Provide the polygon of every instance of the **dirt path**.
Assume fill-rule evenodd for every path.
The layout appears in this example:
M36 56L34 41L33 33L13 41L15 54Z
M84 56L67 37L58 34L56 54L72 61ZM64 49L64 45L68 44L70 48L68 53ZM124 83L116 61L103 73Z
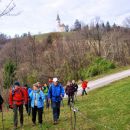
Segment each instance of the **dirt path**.
M87 91L91 91L97 88L104 87L106 85L110 84L111 83L119 80L127 77L130 76L130 69L128 70L127 70L113 74L106 76L102 78L96 79L98 80L89 81L88 85L89 89L87 89ZM79 86L78 95L80 95L82 90L80 84Z

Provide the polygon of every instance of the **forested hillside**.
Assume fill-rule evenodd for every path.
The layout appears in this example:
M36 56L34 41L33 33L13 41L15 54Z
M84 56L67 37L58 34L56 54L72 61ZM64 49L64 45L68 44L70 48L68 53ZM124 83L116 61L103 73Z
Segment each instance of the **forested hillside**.
M110 69L113 69L118 66L130 65L130 29L128 28L120 27L115 24L113 26L101 24L96 23L95 25L91 26L85 26L79 30L74 30L70 32L64 33L48 33L50 34L32 36L31 34L27 34L22 36L17 36L13 39L5 38L7 40L0 40L0 47L1 45L0 54L0 80L3 81L3 69L5 64L11 60L16 64L16 77L25 84L27 82L32 83L38 80L42 81L48 79L48 77L59 76L62 81L65 81L71 79L76 79L85 78L97 75L106 71Z

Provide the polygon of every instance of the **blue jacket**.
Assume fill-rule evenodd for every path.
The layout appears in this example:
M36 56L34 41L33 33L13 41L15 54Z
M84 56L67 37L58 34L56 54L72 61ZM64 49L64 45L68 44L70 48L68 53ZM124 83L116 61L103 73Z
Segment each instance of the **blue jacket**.
M62 85L60 83L56 86L52 83L50 86L48 93L48 99L49 97L52 101L57 102L61 101L62 100L61 96L61 94L63 98L64 96L64 89Z
M32 90L29 86L28 91L28 95L31 95L29 94L33 91Z
M44 101L45 97L42 91L40 90L32 90L29 96L30 96L31 103L31 107L34 108L34 106L35 98L37 101L37 107L40 108L44 107Z

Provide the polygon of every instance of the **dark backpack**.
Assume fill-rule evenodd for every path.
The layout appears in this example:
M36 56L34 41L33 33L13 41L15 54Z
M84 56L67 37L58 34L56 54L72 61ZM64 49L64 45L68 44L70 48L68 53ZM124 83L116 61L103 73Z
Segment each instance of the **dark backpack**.
M1 95L0 96L0 105L2 105L4 101Z

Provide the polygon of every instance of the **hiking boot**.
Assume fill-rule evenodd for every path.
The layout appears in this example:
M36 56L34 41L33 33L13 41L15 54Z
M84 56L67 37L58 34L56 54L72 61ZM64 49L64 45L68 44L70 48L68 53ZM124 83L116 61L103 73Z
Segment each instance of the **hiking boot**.
M55 120L53 124L56 125L59 123L56 121Z
M15 127L11 130L16 130L17 128L17 126L13 126Z
M32 126L36 126L36 123L33 123Z
M42 128L42 124L40 122L39 127Z
M24 130L23 125L22 123L20 126L21 130Z

